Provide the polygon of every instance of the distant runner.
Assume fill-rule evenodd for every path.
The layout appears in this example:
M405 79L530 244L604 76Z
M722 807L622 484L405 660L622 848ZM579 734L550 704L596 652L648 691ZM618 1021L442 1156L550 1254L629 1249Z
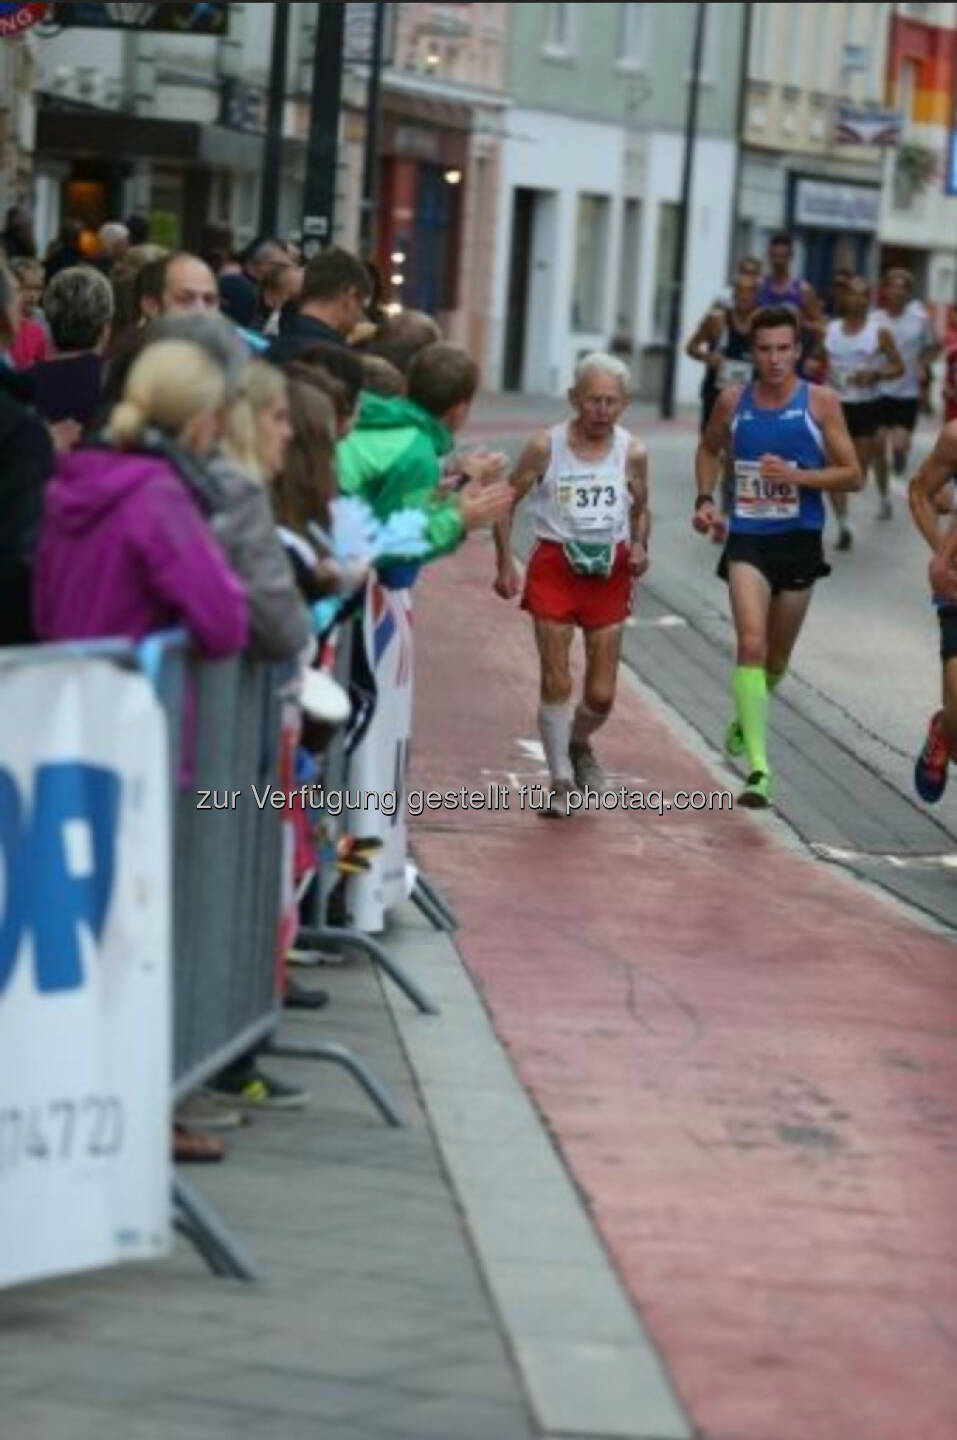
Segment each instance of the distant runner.
M875 314L875 320L891 332L903 363L900 376L882 379L879 389L879 428L875 443L874 464L875 474L882 498L882 518L890 519L888 447L894 474L902 477L907 467L911 443L919 412L921 388L941 347L925 306L914 298L914 281L910 271L898 268L888 271L884 287L884 305Z
M864 276L854 276L848 281L845 291L843 317L829 322L825 339L828 367L828 383L839 396L848 430L853 441L862 476L865 480L874 455L875 440L881 421L879 387L904 374L904 367L891 330L881 318L882 311L868 312L870 288ZM839 526L838 551L848 551L852 545L852 535L848 525L848 499L845 493L832 492L830 498ZM883 490L880 518L889 518L891 507Z
M946 787L949 763L957 757L957 519L952 513L952 478L957 472L957 420L943 426L931 453L910 482L909 501L914 521L933 552L929 570L931 590L939 621L943 705L932 716L923 748L915 764L914 783L919 796L928 803L937 803Z

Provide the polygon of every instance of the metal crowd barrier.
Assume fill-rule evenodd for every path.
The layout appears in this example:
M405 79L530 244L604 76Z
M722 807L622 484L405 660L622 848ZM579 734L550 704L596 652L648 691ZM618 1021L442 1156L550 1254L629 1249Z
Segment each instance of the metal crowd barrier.
M296 672L292 664L263 665L241 657L218 664L186 657L183 648L153 637L142 658L168 714L183 718L169 727L177 742L169 760L173 786L174 1098L179 1101L242 1055L262 1047L277 1055L335 1063L351 1073L390 1124L401 1125L398 1109L388 1091L349 1048L334 1042L311 1041L307 1046L278 1045L274 1038L282 1019L280 924L283 901L283 811L272 806L267 796L283 787L282 743L283 707ZM251 1279L254 1270L239 1245L189 1183L177 1176L174 1192L178 1227L193 1242L216 1273Z
M119 640L56 644L0 651L0 662L51 664L63 659L98 658L143 671L151 681L167 717L171 807L173 1024L172 1101L182 1100L236 1058L271 1041L282 1020L280 922L283 899L283 812L268 803L257 805L255 797L281 785L282 708L285 688L295 675L292 665L263 665L242 657L214 663L192 656L185 633L171 632L150 637L138 646ZM188 1182L176 1174L173 1185L174 1221L217 1274L253 1278L252 1264L216 1214ZM271 1046L275 1053L336 1063L349 1070L391 1125L402 1123L392 1098L348 1047L329 1042L300 1047Z

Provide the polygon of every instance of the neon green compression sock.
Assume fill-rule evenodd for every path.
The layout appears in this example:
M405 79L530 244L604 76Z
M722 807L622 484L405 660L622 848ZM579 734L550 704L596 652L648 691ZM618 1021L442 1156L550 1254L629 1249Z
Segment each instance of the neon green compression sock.
M766 677L767 689L769 695L773 693L778 687L786 674L786 670L775 672L765 670Z
M750 771L767 771L766 736L768 689L766 673L762 666L739 666L733 672L732 691L743 734Z

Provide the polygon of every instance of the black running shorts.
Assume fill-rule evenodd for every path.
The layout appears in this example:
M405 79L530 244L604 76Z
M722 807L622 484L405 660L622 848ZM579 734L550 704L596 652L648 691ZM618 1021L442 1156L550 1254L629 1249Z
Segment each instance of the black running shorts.
M917 425L919 403L917 398L885 396L879 398L880 420L880 427L891 428L902 428L912 433Z
M941 660L945 662L957 656L957 606L943 606L938 609L941 641Z
M849 434L853 438L865 438L873 435L883 422L880 402L876 400L857 402L842 402L842 409Z
M817 530L795 529L776 535L733 533L729 536L717 568L718 577L728 580L730 565L737 562L751 565L765 575L773 594L809 589L817 579L827 577L831 572L831 567L825 563L821 532Z

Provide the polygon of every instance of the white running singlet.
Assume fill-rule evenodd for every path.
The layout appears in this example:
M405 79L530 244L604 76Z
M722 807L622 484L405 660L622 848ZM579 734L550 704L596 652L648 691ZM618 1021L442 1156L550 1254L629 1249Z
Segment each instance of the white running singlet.
M860 331L850 335L845 331L843 319L829 322L826 333L826 347L828 362L828 383L838 394L842 402L847 404L867 402L876 399L878 392L877 384L865 387L852 385L849 378L857 372L878 369L881 354L879 344L879 327L873 313Z
M573 541L617 544L630 538L630 500L627 471L627 457L632 435L625 429L616 425L607 455L597 460L584 460L573 454L568 443L566 423L550 429L550 459L548 467L533 493L530 506L536 538L565 543Z
M894 316L888 311L880 310L874 311L874 317L881 327L889 330L893 335L905 367L904 374L892 380L883 381L880 386L880 394L898 398L917 399L920 391L919 367L921 354L936 343L936 336L927 313L922 305L918 306L912 302L900 315Z

